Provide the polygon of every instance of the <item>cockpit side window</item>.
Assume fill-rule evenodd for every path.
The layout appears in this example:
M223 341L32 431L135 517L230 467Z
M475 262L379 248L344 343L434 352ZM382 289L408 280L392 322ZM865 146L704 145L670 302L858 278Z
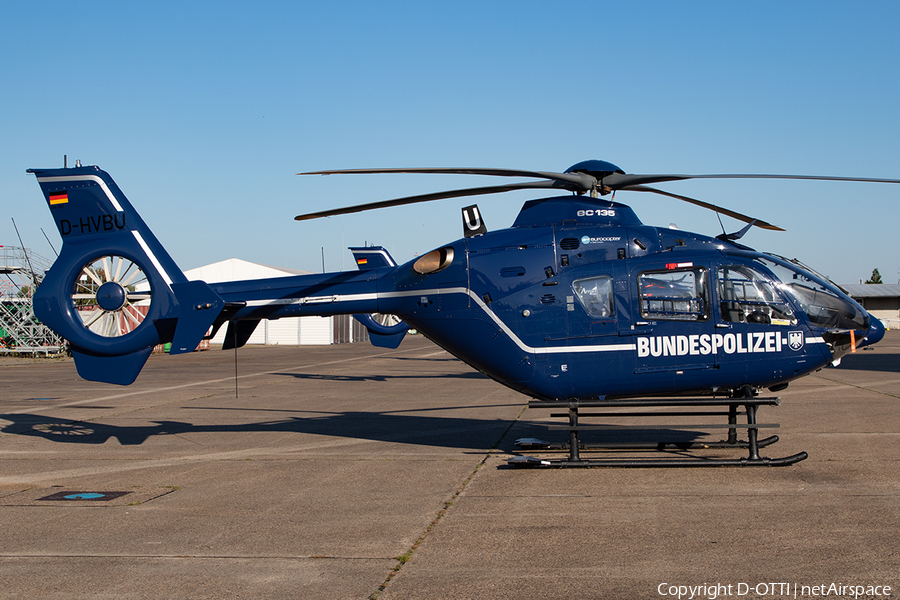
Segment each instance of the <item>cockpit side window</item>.
M705 268L693 267L671 270L642 272L638 278L641 316L647 320L705 321L709 319L709 292L707 271Z
M608 276L600 276L577 280L573 281L573 290L580 303L590 317L597 318L611 318L614 313L614 307L612 287L612 278Z
M726 265L717 268L717 288L721 321L739 323L753 323L792 326L797 325L797 320L791 308L776 291L773 284L757 270L743 265Z

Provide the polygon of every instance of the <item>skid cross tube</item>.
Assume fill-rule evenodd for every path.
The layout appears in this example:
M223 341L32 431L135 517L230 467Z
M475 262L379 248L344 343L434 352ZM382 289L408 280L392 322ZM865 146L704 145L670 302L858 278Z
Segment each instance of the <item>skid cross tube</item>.
M516 466L591 467L674 467L749 466L785 466L804 460L808 455L804 452L786 457L773 459L760 457L759 448L778 442L778 436L773 436L760 440L758 434L760 428L778 428L779 424L762 424L757 422L758 406L776 406L781 403L778 397L745 397L741 398L683 398L610 401L604 400L530 401L528 408L567 408L567 412L551 413L550 417L568 417L568 424L549 425L549 429L562 429L570 431L568 444L556 444L530 439L517 442L521 449L538 450L568 450L568 459L541 459L529 456L514 456L507 463ZM728 438L721 442L660 442L650 443L632 442L583 444L579 437L581 431L588 430L614 431L625 430L686 429L704 430L728 428ZM701 457L618 459L586 459L581 457L581 450L594 449L627 450L664 450L670 445L681 451L716 448L747 448L748 458L734 459L710 459ZM706 424L638 425L581 424L578 417L601 417L606 419L617 417L660 417L665 416L727 416L727 423ZM706 410L579 413L580 408L620 408L625 407L651 408L656 407L674 408L689 407L727 407L727 412ZM738 441L737 429L747 429L747 441ZM738 414L746 415L747 424L737 424Z

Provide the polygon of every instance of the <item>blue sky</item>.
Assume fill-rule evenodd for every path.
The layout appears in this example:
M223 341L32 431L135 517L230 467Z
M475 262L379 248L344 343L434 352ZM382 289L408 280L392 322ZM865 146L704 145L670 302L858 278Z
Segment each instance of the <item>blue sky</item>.
M63 154L109 172L184 270L234 256L261 263L319 271L324 251L327 271L353 267L346 246L377 243L386 246L400 263L461 236L461 199L298 223L295 214L420 193L496 183L468 176L295 176L298 171L362 167L478 166L560 171L584 159L607 159L631 173L787 173L900 178L900 43L896 35L900 3L776 2L342 2L7 2L2 9L0 124L0 244L18 245L10 218L15 218L27 246L50 258L53 254L40 231L42 227L58 249L59 239L29 167L62 167ZM689 181L658 186L768 220L787 229L786 234L754 230L741 241L758 249L798 258L841 283L856 283L878 268L887 283L900 281L900 185L788 182ZM616 200L630 204L644 222L716 235L721 231L715 213L646 194L618 194ZM477 199L489 229L508 227L532 191ZM730 232L742 225L722 217Z

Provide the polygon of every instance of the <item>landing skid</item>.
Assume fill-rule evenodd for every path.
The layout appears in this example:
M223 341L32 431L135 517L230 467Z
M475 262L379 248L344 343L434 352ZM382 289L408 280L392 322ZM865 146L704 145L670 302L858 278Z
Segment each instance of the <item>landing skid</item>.
M775 443L779 438L775 435L762 439L757 439L760 428L778 428L778 424L757 424L756 415L759 406L776 406L780 404L780 398L678 398L619 401L531 401L528 408L566 408L567 413L551 413L551 417L568 417L568 425L549 425L550 429L569 430L569 443L554 443L532 438L517 439L517 450L538 452L545 451L568 451L568 458L541 458L518 455L507 460L511 466L542 467L654 467L788 466L808 458L807 452L780 458L759 457L759 449ZM712 442L672 440L644 442L617 442L583 443L580 439L580 431L597 430L609 433L620 433L624 430L670 430L693 430L728 429L727 440ZM680 455L675 458L581 458L581 450L637 451L648 450L668 453L732 448L748 450L748 457L732 459ZM586 425L579 422L579 418L592 417L614 418L621 417L662 417L667 416L727 416L728 423L660 425ZM664 407L682 409L674 411L579 413L580 408L610 408L637 407L645 408ZM682 410L691 407L726 407L727 411L710 411ZM747 441L737 440L738 429L747 429ZM746 424L737 424L738 414L746 415ZM743 406L743 413L737 410Z
M749 441L688 442L672 441L661 441L644 443L635 442L580 443L580 450L656 450L660 451L673 450L681 450L727 449L731 448L750 449ZM553 443L535 438L522 438L516 441L516 450L523 451L568 451L570 447L569 442ZM777 434L757 441L757 447L762 448L773 444L779 441Z
M544 459L531 456L516 456L507 460L508 464L517 467L555 467L559 468L582 467L654 468L669 467L676 467L681 468L692 467L759 466L787 466L801 461L809 457L805 451L791 456L773 459L767 458L760 458L752 460L747 458L733 459L709 459L701 457L674 459L652 459L648 458L632 459L579 459L574 461L567 459Z

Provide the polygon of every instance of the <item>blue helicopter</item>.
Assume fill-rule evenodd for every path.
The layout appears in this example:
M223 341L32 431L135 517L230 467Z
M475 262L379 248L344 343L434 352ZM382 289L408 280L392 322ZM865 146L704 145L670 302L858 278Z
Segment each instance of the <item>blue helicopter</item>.
M647 184L702 178L762 178L900 183L891 179L785 175L634 175L604 161L588 160L559 173L502 169L375 169L323 171L308 174L437 173L526 178L530 181L429 194L301 215L303 220L434 200L530 189L549 191L551 196L526 202L510 228L488 232L476 204L463 209L463 237L399 266L383 248L352 248L359 270L215 284L188 280L108 174L95 166L34 170L63 241L62 251L33 298L37 317L69 341L79 375L89 380L125 385L134 382L156 344L171 342L171 354L190 352L226 325L225 349L243 346L261 320L310 315L353 314L366 325L375 346L397 347L410 327L494 380L538 401L591 403L662 396L754 397L760 389L782 390L793 380L838 361L847 353L880 341L885 328L839 287L798 262L754 250L737 242L752 226L781 231L770 223L695 199L653 188ZM740 232L715 237L643 224L628 205L603 198L616 190L659 193L728 215L747 224Z

